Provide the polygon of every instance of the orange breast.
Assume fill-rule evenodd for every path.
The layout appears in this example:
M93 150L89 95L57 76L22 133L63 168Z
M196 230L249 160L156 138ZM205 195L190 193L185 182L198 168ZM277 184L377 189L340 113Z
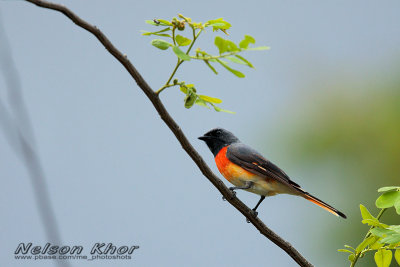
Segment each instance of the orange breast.
M226 146L216 155L215 160L217 167L222 175L230 182L235 185L239 185L243 183L244 180L246 180L250 179L256 175L250 172L231 162L230 161L226 156L226 154L228 146Z
M254 174L231 162L226 156L228 146L225 147L216 155L215 160L217 166L221 174L231 183L236 186L244 186L246 182L250 181L254 183L251 188L245 190L253 193L264 196L270 196L282 193L294 194L292 188L284 184L280 183L273 179L267 177L261 176Z

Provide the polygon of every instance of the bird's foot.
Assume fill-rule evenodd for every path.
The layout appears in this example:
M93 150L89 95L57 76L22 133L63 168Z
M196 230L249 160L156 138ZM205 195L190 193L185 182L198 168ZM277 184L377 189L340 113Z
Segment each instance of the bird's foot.
M233 194L235 198L236 196L236 192L235 192L233 187L230 187L229 189L229 191L230 189ZM226 199L223 195L222 197L222 200L225 201L226 201Z
M256 217L258 216L258 212L254 210L252 210L252 214L255 218ZM250 221L247 217L246 219L246 222L249 223L250 223Z

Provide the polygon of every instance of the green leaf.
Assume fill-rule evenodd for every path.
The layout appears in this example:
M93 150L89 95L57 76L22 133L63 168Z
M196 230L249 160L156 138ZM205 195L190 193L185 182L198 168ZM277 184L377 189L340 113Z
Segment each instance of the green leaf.
M225 32L225 30L229 29L231 26L231 24L226 21L223 20L223 18L218 18L220 19L210 20L208 21L206 25L207 26L211 26L213 27L213 31L221 30Z
M216 74L218 74L218 73L215 69L208 61L209 60L203 60L210 69Z
M162 50L166 50L167 49L171 46L173 46L173 45L166 41L161 39L155 39L151 41L151 44L156 47Z
M356 249L356 253L358 253L364 250L364 248L365 248L369 245L375 242L376 238L373 236L371 236L369 237L362 242Z
M216 28L225 26L225 24L223 23L217 22L215 22L213 23L207 25L210 26L216 27L213 29L217 29Z
M235 70L231 68L224 62L218 59L216 59L218 63L219 63L225 68L236 76L240 78L244 78L245 76L244 74L239 71Z
M160 19L155 20L161 23L158 25L167 26L172 26L174 25L170 22L166 20Z
M388 227L386 228L388 229L375 228L379 230L372 229L371 232L374 231L374 234L378 235L383 238L382 239L381 242L384 243L392 244L396 244L400 242L400 225L392 225Z
M236 57L230 56L228 57L224 57L234 63L245 65L247 65L245 62Z
M400 225L392 225L387 228L391 230L392 230L400 234Z
M235 55L235 57L239 58L241 60L247 64L245 65L247 65L252 68L254 68L254 66L247 60L243 57L239 55Z
M250 43L255 44L255 39L253 37L249 35L245 35L243 40L239 43L239 47L244 49L248 48L248 47Z
M345 249L338 249L338 252L343 252L353 254L353 252L349 250Z
M160 25L156 23L152 20L145 20L145 23L156 26L158 26Z
M400 198L400 191L390 191L381 195L376 201L376 206L379 208L389 208L393 206Z
M155 35L162 36L171 37L170 35L166 34L160 34L162 33L170 30L170 28L168 27L166 28L165 28L159 31L154 32L142 31L143 32L142 35L146 36L151 35Z
M396 244L400 242L400 234L396 233L393 233L383 238L382 239L381 241L389 244Z
M180 35L177 35L175 38L175 39L179 46L185 46L189 45L192 41L192 40L187 38Z
M168 21L160 19L155 19L153 20L146 20L145 22L148 24L156 26L172 26L172 23Z
M376 236L370 235L373 236L373 240L368 244L369 248L369 249L373 249L372 246L373 248L377 244L381 245L375 249L379 249L382 245L381 243L378 243L378 239L379 241L380 239L381 238Z
M209 102L213 103L218 104L222 103L222 100L217 98L212 97L204 95L198 95L198 97L207 102Z
M344 245L344 247L351 249L355 251L356 250L352 247L348 245Z
M348 257L348 259L351 263L352 262L355 260L355 255L354 254L350 254Z
M268 50L271 48L267 46L259 46L261 47L249 48L243 50L250 51L257 51L264 50Z
M194 84L181 84L180 87L180 89L183 93L188 94L193 92L196 93L196 89L194 88Z
M389 186L387 187L383 187L378 189L378 192L383 192L396 190L400 190L400 187L394 186Z
M172 38L172 36L168 34L166 34L160 33L162 34L156 33L151 34L153 35L163 37L167 37Z
M235 43L229 40L225 40L225 45L227 52L231 52L240 51L240 50Z
M223 109L211 103L210 103L213 107L215 111L220 112L224 112L232 114L235 114L236 112L231 111Z
M236 45L236 44L229 40L223 39L222 37L218 36L216 36L214 42L214 43L217 47L219 49L219 53L222 54L226 52L231 52L240 51L240 50Z
M185 94L189 93L188 92L188 90L186 86L180 86L180 90Z
M363 225L364 224L368 224L370 226L385 228L389 227L388 226L388 225L381 223L375 218L371 219L366 219L362 220Z
M382 238L390 234L391 232L391 230L381 228L377 227L370 230L370 232L374 235L379 237L383 237Z
M173 50L174 52L181 60L190 61L190 59L191 59L189 55L185 54L178 46L173 46Z
M392 230L393 226L392 226L388 228L392 228L392 229L383 229L378 227L376 228L371 229L370 232L374 235L382 238L379 242L383 243L394 244L399 243L400 241L400 233L395 230ZM394 228L394 229L398 229L396 228Z
M199 98L197 98L195 104L205 107L209 109L210 109L210 108L205 101Z
M398 199L397 200L394 205L395 209L396 209L396 213L400 215L400 198Z
M395 252L395 258L398 265L400 265L400 248L398 249L396 249Z
M361 214L363 219L375 219L375 217L373 217L366 207L361 204L360 203L360 208Z
M217 47L219 49L219 53L221 54L227 51L225 44L225 40L222 38L218 36L216 37L215 38L214 43Z
M377 267L389 267L392 259L392 252L389 250L384 249L380 249L375 253L374 258L377 265Z
M384 244L382 243L380 243L381 238L377 237L376 238L376 242L371 244L370 247L370 249L375 250L377 250L384 246Z

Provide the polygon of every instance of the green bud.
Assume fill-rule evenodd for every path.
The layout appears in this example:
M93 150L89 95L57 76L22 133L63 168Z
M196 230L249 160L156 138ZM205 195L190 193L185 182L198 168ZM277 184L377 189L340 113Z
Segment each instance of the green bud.
M177 24L177 28L179 31L183 31L185 28L185 22L184 21L180 21L178 25Z
M186 96L184 100L185 103L184 104L185 108L189 109L190 108L194 105L197 98L197 95L195 93L189 92Z

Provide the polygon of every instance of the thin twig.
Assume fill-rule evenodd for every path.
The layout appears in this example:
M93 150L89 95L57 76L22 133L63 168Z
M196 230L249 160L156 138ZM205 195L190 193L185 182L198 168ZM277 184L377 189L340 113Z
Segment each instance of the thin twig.
M179 66L185 61L178 58L177 63L174 69L169 78L165 84L165 85L155 92L157 96L165 89L169 87L170 87L169 84L173 78L179 67Z
M163 87L156 91L156 95L158 96L162 91L171 86L168 86L171 81L176 73L181 64L185 61L178 58L177 64L176 65L174 69L169 78ZM195 42L199 36L202 31L202 29L201 28L197 34L196 35L195 30L193 27L193 39L186 53L186 55L189 55L189 53L191 50ZM174 32L175 28L172 30L173 34L173 40L175 45L176 45L175 40L175 36Z
M357 261L363 252L365 252L364 250L359 252L355 255L354 261L351 263L350 267L354 267ZM364 238L362 242L371 236L371 230L375 228L375 226L371 226L369 230ZM386 210L386 208L385 208L381 209L381 210L377 216L377 219L378 221Z
M125 68L136 82L137 84L150 100L162 119L177 138L183 148L196 164L206 178L218 189L228 202L247 218L255 227L263 235L285 251L289 255L301 266L311 267L313 265L306 260L292 245L284 240L267 227L259 218L253 216L253 211L249 208L233 194L215 174L211 170L198 153L190 143L178 125L169 114L157 95L150 87L132 64L109 40L97 27L90 24L79 17L70 10L64 6L41 0L25 0L38 6L58 11L70 18L74 23L92 33L103 45Z

